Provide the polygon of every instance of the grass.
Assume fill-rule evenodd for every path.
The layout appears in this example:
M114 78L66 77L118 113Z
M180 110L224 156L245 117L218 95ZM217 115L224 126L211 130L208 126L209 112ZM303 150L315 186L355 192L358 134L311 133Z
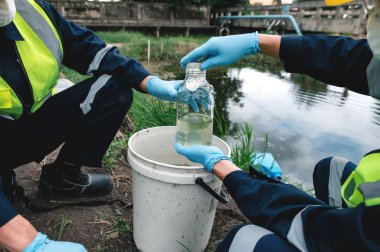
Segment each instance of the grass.
M158 100L150 96L135 92L134 97L134 101L129 113L133 122L135 127L135 132L146 128L160 126L174 126L176 123L176 110L175 105L176 104Z
M292 185L305 192L311 195L315 196L315 191L313 187L307 187L301 182L292 178L288 177L287 177L283 179L282 182Z
M255 152L255 148L252 144L253 136L253 131L251 126L247 123L244 124L238 127L238 131L236 136L238 143L234 146L232 150L232 155L231 153L233 163L242 169L246 171L248 171L248 169L251 163L252 157L252 156Z
M111 144L102 161L105 168L110 168L117 162L122 159L123 154L127 148L128 144L128 140L130 136L139 131L146 128L161 126L171 126L176 124L176 113L175 104L158 100L142 93L134 92L134 101L132 106L128 113L132 120L134 125L134 129L132 132L128 132L120 138L116 138Z
M112 142L105 155L103 158L102 162L104 167L108 169L113 167L118 161L122 159L123 152L127 147L130 133L128 133L119 138L115 138Z
M112 229L113 231L119 233L117 234L124 235L130 234L134 231L133 230L131 226L126 220L122 218L120 214L115 213L113 217L112 218L112 223L111 221Z
M66 216L62 216L61 218L61 222L56 224L54 227L55 228L59 227L58 231L58 234L56 240L59 241L60 241L63 235L64 231L68 224L72 222L73 221L69 220Z
M191 36L187 37L181 36L166 36L159 38L152 36L141 34L143 33L124 31L120 31L116 32L99 32L97 33L105 42L117 45L122 53L127 56L142 61L142 60L147 61L148 43L148 39L150 42L151 56L151 60L177 61L189 52L208 40L208 36Z

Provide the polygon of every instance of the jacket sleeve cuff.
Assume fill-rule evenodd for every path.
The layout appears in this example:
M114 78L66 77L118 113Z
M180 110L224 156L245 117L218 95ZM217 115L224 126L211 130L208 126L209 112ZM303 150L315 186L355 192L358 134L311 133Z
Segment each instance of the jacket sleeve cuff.
M281 61L284 63L285 69L288 72L299 72L302 67L302 54L299 53L302 49L303 40L303 36L299 36L290 35L281 37L280 52L279 51Z
M239 188L239 187L244 185L247 182L254 179L247 173L243 171L234 171L227 175L224 180L224 184L229 192L231 193L229 194L235 195L235 193Z

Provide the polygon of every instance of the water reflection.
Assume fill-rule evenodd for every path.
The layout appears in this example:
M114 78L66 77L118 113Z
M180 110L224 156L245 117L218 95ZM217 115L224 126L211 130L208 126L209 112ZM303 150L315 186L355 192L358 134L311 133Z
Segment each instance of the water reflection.
M248 122L252 124L256 135L255 144L259 150L263 150L265 132L269 135L269 148L283 168L285 174L293 176L303 181L311 182L312 170L316 162L327 156L342 156L356 162L368 151L378 148L380 124L380 102L375 99L352 92L346 89L323 84L303 75L286 74L276 66L272 73L258 71L252 68L220 68L216 70L209 71L207 78L214 87L217 93L216 100L217 110L229 124Z
M229 112L229 106L244 107L243 103L241 103L241 99L244 98L244 93L241 91L242 87L242 83L239 76L228 76L228 68L217 68L208 72L207 78L214 87L216 93L215 98L215 105L216 115L223 121L227 123L227 126L231 124ZM219 131L215 124L214 130Z

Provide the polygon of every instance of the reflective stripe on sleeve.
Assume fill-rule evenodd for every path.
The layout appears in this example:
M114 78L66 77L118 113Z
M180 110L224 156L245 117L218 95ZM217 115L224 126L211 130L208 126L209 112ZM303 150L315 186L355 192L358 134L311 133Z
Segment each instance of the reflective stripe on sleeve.
M335 157L331 160L330 165L330 171L328 187L329 205L331 206L342 207L341 185L341 180L344 169L346 165L349 161L345 159L339 157Z
M252 225L246 225L241 228L236 234L232 242L230 247L229 252L250 252L254 251L254 249L259 240L265 236L273 233L270 231L261 227L254 225L250 224Z
M307 207L306 207L295 216L291 224L291 226L288 233L287 238L289 242L302 252L307 252L308 250L305 240L304 235L303 227L302 214L309 206Z
M102 87L104 87L108 81L109 81L112 76L110 75L102 75L93 83L87 96L85 100L80 104L80 108L81 108L84 115L85 115L91 111L91 105L93 102L96 95Z
M93 60L89 66L88 71L87 69L87 74L90 74L95 71L98 70L101 63L101 62L106 54L113 48L115 47L111 45L108 45L102 49L98 51Z

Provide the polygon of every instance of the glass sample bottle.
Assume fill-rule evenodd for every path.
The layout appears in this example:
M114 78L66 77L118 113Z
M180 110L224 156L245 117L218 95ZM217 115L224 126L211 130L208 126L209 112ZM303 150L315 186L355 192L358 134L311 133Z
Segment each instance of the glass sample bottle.
M214 88L206 81L206 71L202 71L200 68L201 63L189 63L186 67L186 77L184 82L180 87L178 91L177 104L177 125L176 142L186 146L202 144L203 145L211 145L212 140L214 99Z

